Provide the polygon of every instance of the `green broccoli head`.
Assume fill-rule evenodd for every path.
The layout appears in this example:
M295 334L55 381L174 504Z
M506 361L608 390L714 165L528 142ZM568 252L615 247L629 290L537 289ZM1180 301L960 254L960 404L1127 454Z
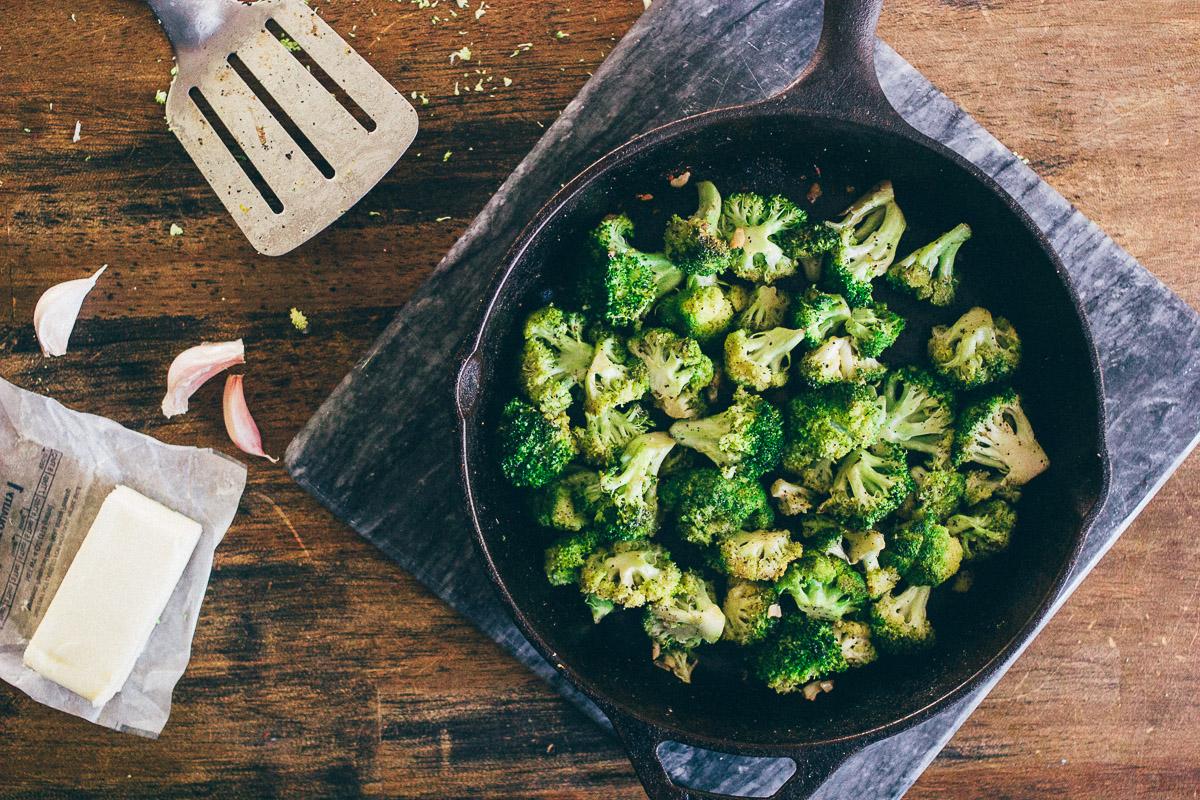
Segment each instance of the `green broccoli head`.
M806 551L802 557L790 566L776 584L776 589L780 594L791 597L800 611L814 619L831 620L840 619L863 606L868 600L867 588L863 577L846 562L839 558L817 552Z
M882 181L853 203L845 212L841 220L829 224L839 234L839 241L824 275L825 284L833 291L843 295L852 307L870 305L873 290L872 282L887 271L894 258L899 241L906 227L906 220L895 200L894 191L890 181Z
M928 345L928 354L936 372L958 387L964 389L976 389L1007 378L1018 368L1021 355L1021 342L1013 326L1003 317L993 317L989 310L975 306L962 315L952 326L934 326Z
M809 513L813 510L816 492L803 485L791 482L780 477L772 485L770 491L771 496L776 499L776 506L780 514L786 516L801 516Z
M802 554L803 546L793 541L788 530L756 530L735 532L719 538L717 549L717 564L725 574L748 580L763 581L775 580L783 574L789 564Z
M860 353L866 357L875 358L894 343L904 329L906 322L904 318L888 309L884 303L868 306L862 306L854 309L845 323L845 330L853 339Z
M750 332L760 332L784 326L787 318L791 300L787 293L777 287L760 285L755 287L750 296L748 305L737 315L736 326Z
M653 661L654 665L669 672L682 682L690 685L692 675L698 663L698 659L691 650L683 648L664 648L655 643L652 650Z
M611 538L625 540L652 535L657 524L657 495L658 471L663 460L676 443L662 431L638 435L627 444L617 465L600 473L600 487L609 502L597 519L602 530Z
M950 447L953 437L954 411L954 398L933 375L917 367L908 366L895 370L888 374L882 386L884 417L881 433L882 439L907 449L926 454L936 463L946 462L950 454Z
M682 282L684 273L663 254L643 252L633 247L629 240L633 232L633 223L626 214L606 217L591 234L594 267L585 278L586 284L584 294L588 301L608 323L620 327L638 326L654 303Z
M796 478L796 481L814 495L828 495L832 488L836 462L827 459L809 460L797 458L796 453L785 449L782 464L783 469Z
M679 443L704 454L728 475L738 474L756 477L768 472L778 464L782 448L782 419L778 410L763 398L739 387L726 411L701 419L678 421L671 426L670 435Z
M576 469L567 471L563 476L531 493L531 504L534 515L539 525L564 531L579 531L588 526L594 517L596 500L600 496L599 479L597 473L588 470Z
M649 637L664 648L692 649L703 643L714 643L720 639L726 623L726 618L720 606L713 600L711 587L697 571L685 571L672 595L647 605L643 619L643 627Z
M592 531L583 531L564 535L556 540L545 552L545 573L550 584L557 586L575 585L579 580L581 570L588 557L594 552L599 544L599 537Z
M668 222L664 233L665 255L687 273L698 275L717 275L729 268L732 258L728 241L720 234L719 227L722 205L722 199L715 185L709 181L700 181L696 183L698 194L698 209L687 219L674 214Z
M671 417L679 419L697 416L705 407L700 392L712 381L714 368L711 360L701 350L696 340L679 336L673 332L661 327L646 331L628 342L629 350L642 361L647 370L650 390L660 408Z
M894 567L885 567L880 564L880 557L887 544L884 535L877 530L857 531L846 530L844 534L845 546L848 561L852 564L859 565L864 575L869 596L874 600L894 588L901 578L899 573Z
M840 232L825 222L807 222L807 223L793 227L776 237L785 254L794 261L802 266L806 278L811 284L821 281L824 262L829 255L835 252L841 241Z
M805 354L797 365L797 373L810 387L826 386L834 383L862 383L878 381L887 372L886 367L878 361L860 353L851 337L831 337L817 348Z
M938 306L947 306L953 303L959 279L954 269L954 263L958 250L971 236L972 232L969 226L962 223L892 265L887 272L888 282L897 289Z
M793 310L791 321L792 327L805 330L804 344L811 349L817 347L832 333L850 319L851 310L845 299L840 295L821 292L814 287L797 301Z
M584 334L585 323L582 316L550 305L532 312L524 324L524 342L521 360L521 383L523 391L532 402L545 412L555 414L565 411L572 403L571 389L583 381L592 359L593 345L586 340Z
M562 472L575 456L576 450L566 415L548 415L528 403L514 398L503 408L497 429L497 443L501 456L501 470L513 486L535 488L547 485Z
M969 469L965 471L966 478L964 500L967 505L976 505L994 497L1013 504L1019 501L1021 496L1021 488L1007 482L1005 475L989 470L981 469Z
M684 286L678 291L666 297L658 307L658 317L665 324L682 334L702 342L708 342L724 334L733 322L735 310L726 293L713 277L690 276Z
M848 532L845 528L833 519L818 515L808 517L801 522L800 533L806 553L817 553L834 557L849 563L849 557L845 549L844 535Z
M649 602L657 602L671 596L681 580L681 572L665 548L645 540L619 542L595 550L586 560L581 570L579 584L583 593L627 608L640 607Z
M909 470L915 484L915 491L910 497L913 507L901 509L908 518L928 518L938 522L943 521L957 510L963 501L966 489L966 476L954 470L945 468L916 466Z
M905 523L894 530L887 546L880 556L880 564L884 567L891 567L912 584L927 586L937 586L946 581L958 571L963 557L963 548L957 539L950 535L947 528L928 518L922 518Z
M931 647L935 640L934 630L927 616L927 604L932 588L928 586L911 586L897 595L887 594L872 603L870 615L870 628L874 645L884 652L899 655L914 653Z
M761 391L784 386L787 382L791 351L801 344L805 331L780 327L760 332L749 332L743 329L735 330L727 336L724 346L724 365L726 374L737 384Z
M784 464L802 464L820 460L839 460L853 450L873 444L879 435L883 414L875 389L868 384L845 384L839 383L816 389L799 391L788 402L786 414Z
M964 558L968 561L977 561L982 560L1004 550L1008 547L1016 521L1016 513L1008 503L998 499L993 499L972 507L962 513L951 515L945 524L949 532L961 542Z
M733 578L729 580L723 604L723 610L726 621L722 638L744 646L758 643L766 638L778 622L782 614L774 587L770 584Z
M585 397L585 407L588 412L597 413L605 409L626 404L641 399L649 389L649 378L645 364L633 355L619 337L612 335L604 335L596 342L593 357L584 379Z
M723 204L720 222L720 233L730 242L733 249L732 271L740 278L757 283L769 284L795 273L797 265L784 251L774 238L790 229L805 223L808 214L788 199L778 195L767 197L749 193L730 195Z
M759 652L755 671L757 676L776 692L783 694L799 691L808 683L846 670L848 666L839 641L830 622L796 614L782 620L775 635L765 643Z
M1021 406L1019 397L1013 390L1009 389L980 400L964 409L960 417L954 441L953 462L956 466L970 462L996 470L1004 474L1006 484L1013 486L1022 486L1049 468L1049 459L1035 436L1031 425Z
M700 468L679 473L664 481L661 492L661 499L665 518L684 540L699 545L708 545L716 538L747 528L759 528L772 525L774 517L765 492L757 480L743 476L725 477L718 469Z
M591 464L598 467L606 467L614 463L629 442L634 438L648 431L652 422L650 416L641 405L634 404L622 409L610 405L597 412L585 412L585 425L581 428L576 428L574 432L581 454Z
M835 474L829 497L819 508L820 513L827 514L854 529L867 529L899 507L912 489L912 479L908 471L903 450L893 446L877 446L872 449L860 449L853 451L841 461Z
M857 667L864 666L875 661L878 657L877 652L871 640L870 628L868 624L861 622L845 620L839 620L833 624L835 636L841 648L842 656L850 667Z

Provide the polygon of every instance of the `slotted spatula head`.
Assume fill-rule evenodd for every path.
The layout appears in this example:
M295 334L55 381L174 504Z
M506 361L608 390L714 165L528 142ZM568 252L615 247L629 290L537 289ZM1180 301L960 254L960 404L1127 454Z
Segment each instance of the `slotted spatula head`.
M411 104L301 0L260 0L250 5L232 0L146 0L158 16L176 52L178 71L166 101L167 122L256 250L267 255L281 255L300 245L338 218L383 177L410 145L417 131L417 115Z

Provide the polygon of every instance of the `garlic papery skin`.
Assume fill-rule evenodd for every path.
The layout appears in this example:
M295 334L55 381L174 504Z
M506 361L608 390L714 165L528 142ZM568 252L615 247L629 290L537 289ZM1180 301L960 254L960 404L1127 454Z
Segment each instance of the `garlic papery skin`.
M223 409L225 426L231 441L242 451L251 455L263 457L274 463L279 460L266 454L262 447L260 432L247 406L244 394L244 376L231 374L227 378L223 395Z
M54 285L44 292L36 304L33 317L35 332L44 356L55 357L64 355L83 302L107 267L106 263L89 277L71 280Z
M230 367L245 362L243 341L239 339L234 341L215 343L203 343L188 349L176 356L169 368L167 378L167 390L162 402L162 413L169 418L188 411L188 401L191 395L210 378Z

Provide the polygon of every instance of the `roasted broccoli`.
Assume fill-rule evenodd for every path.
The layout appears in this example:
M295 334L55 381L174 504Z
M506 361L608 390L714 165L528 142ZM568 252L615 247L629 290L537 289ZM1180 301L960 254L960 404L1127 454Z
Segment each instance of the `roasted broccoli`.
M959 249L970 237L973 231L963 222L894 264L888 269L887 278L892 286L938 306L946 306L953 303L959 279L954 269L955 258Z
M989 470L980 468L965 470L965 486L964 501L967 506L976 505L994 497L1010 503L1015 503L1019 501L1021 496L1021 488L1007 482L1005 475Z
M593 272L589 277L589 304L597 306L597 312L610 324L622 327L638 325L650 310L654 303L682 282L684 273L663 254L642 252L631 245L629 239L633 233L633 223L626 214L607 216L592 233Z
M584 595L584 600L590 611L595 624L598 624L615 609L615 605L612 601L593 595Z
M834 634L840 645L843 657L849 666L854 667L864 666L875 661L878 656L871 639L869 624L861 622L845 620L839 620L833 624Z
M681 579L681 571L670 558L669 552L660 546L644 540L613 543L612 547L602 547L591 554L582 567L579 581L582 593L629 608L638 607L664 599L674 592Z
M855 308L845 322L845 332L852 337L859 352L866 357L875 358L894 343L905 327L905 319L889 310L885 304L880 303L874 305Z
M915 490L901 510L902 515L911 519L928 518L941 523L959 508L965 495L966 487L966 477L959 472L946 468L916 466L909 470L915 484Z
M838 464L829 497L818 509L820 513L827 514L852 528L862 530L870 527L899 507L912 489L912 479L908 471L903 450L893 446L878 446L872 449L856 449Z
M649 387L648 373L645 364L631 354L623 341L616 336L610 335L600 337L596 344L593 357L584 379L586 411L596 413L611 407L620 406L637 400L644 396Z
M649 387L657 404L667 415L677 419L697 416L705 406L700 393L711 381L713 376L713 362L702 352L696 340L682 337L666 329L654 328L632 339L628 344L629 350L643 362L648 373Z
M600 487L611 503L604 508L597 521L604 533L611 538L621 540L640 538L653 534L657 521L657 498L658 470L663 460L676 443L663 431L639 435L627 444L617 465L600 473Z
M623 409L611 405L596 413L585 412L585 425L574 430L580 451L586 461L593 466L604 467L611 465L632 439L648 431L652 422L649 414L639 405L635 404Z
M663 323L681 334L706 343L724 334L733 322L735 310L724 290L714 277L689 276L684 286L678 291L667 296L658 307L658 317Z
M558 476L577 454L566 415L550 415L521 400L513 398L503 408L497 430L497 446L501 455L500 464L504 475L514 486L534 488L544 486Z
M800 464L823 460L839 460L853 450L873 444L879 435L883 414L875 389L867 384L834 384L829 386L797 392L789 401L786 410L784 464Z
M726 623L725 614L712 598L711 587L700 573L689 570L684 572L674 592L669 596L648 605L644 611L643 626L649 637L664 648L692 649L703 643L714 643L720 639Z
M665 255L687 273L699 275L716 275L725 271L731 264L731 254L728 241L721 236L719 229L722 205L722 199L715 185L709 181L700 181L696 183L698 194L698 209L687 219L674 214L668 222L664 233Z
M840 382L851 383L873 382L882 378L887 368L878 361L860 353L851 337L831 337L817 348L805 354L797 364L797 373L809 386L818 387Z
M841 240L840 232L826 222L808 222L790 229L776 237L786 255L802 266L806 279L811 283L816 283L821 280L825 260L830 254L835 252Z
M564 531L578 531L588 526L594 517L596 504L601 495L598 474L588 470L576 469L569 471L554 481L534 491L531 496L531 504L534 515L539 525Z
M962 513L951 515L945 524L949 532L958 538L961 543L964 557L968 561L982 560L1007 548L1016 522L1016 514L1010 505L1001 500L994 499L972 507Z
M563 535L545 551L545 573L549 582L556 586L574 585L578 582L581 570L588 557L595 551L599 543L599 537L591 530Z
M927 604L932 588L928 586L911 586L898 595L887 594L872 603L870 617L870 629L875 646L885 652L895 654L909 654L933 646L935 639L934 629L927 616Z
M805 330L804 342L807 347L814 348L818 346L832 333L850 319L851 309L842 296L818 291L816 288L810 288L795 304L791 317L791 327Z
M866 531L845 531L844 535L847 557L851 564L860 565L864 574L868 593L871 598L878 598L896 586L900 579L900 573L894 568L881 566L880 557L887 544L883 534L875 530Z
M887 546L880 556L880 566L893 568L912 585L937 586L949 579L959 570L963 556L963 549L959 541L949 534L948 529L928 517L910 521L896 528L889 539Z
M803 549L801 544L793 541L788 530L757 530L753 531L741 531L721 537L717 544L717 563L723 572L729 575L747 580L766 581L778 579L790 563L802 555Z
M825 282L831 290L843 295L852 307L870 305L873 290L872 282L887 271L894 258L899 241L906 227L906 220L895 200L894 191L890 181L882 181L853 203L845 212L841 220L830 225L839 235L839 241L824 275Z
M653 663L658 667L671 673L683 683L690 683L693 672L698 664L698 660L692 651L684 648L663 648L655 643L652 650Z
M796 458L795 453L785 450L782 465L783 469L795 477L798 483L815 495L827 495L832 487L836 462L828 459L821 459L814 461Z
M723 604L725 624L722 638L743 645L754 644L766 638L782 615L775 590L771 584L730 578Z
M779 195L765 197L756 194L742 193L729 196L723 204L720 221L720 232L730 243L733 250L732 271L737 277L754 282L770 284L795 273L797 265L776 241L775 237L805 222L808 217L805 212L789 200Z
M1013 390L1009 389L980 400L963 410L955 434L953 460L955 466L970 462L999 471L1009 485L1022 486L1047 469L1050 461L1035 436L1030 423L1021 406L1019 397Z
M844 548L844 536L847 531L842 525L827 517L815 515L806 518L801 523L800 533L806 553L819 553L837 558L848 563L849 557Z
M749 332L743 329L736 330L729 334L724 343L724 365L726 374L736 383L760 391L781 387L787 384L791 352L801 343L805 335L803 330L779 327L759 332Z
M934 326L928 345L928 354L936 372L961 389L974 389L1008 378L1020 364L1021 345L1018 335L1010 323L1002 317L993 317L989 311L976 306L963 314L952 326Z
M803 485L790 482L780 477L772 485L770 491L771 496L776 499L776 506L779 513L785 516L800 516L810 513L813 509L816 492Z
M673 475L663 483L660 495L665 520L672 525L681 538L696 545L708 545L716 538L741 530L767 527L773 523L774 517L765 492L757 479L741 476L725 477L718 469L700 468Z
M848 665L842 651L842 646L830 622L811 618L804 615L793 615L782 620L775 635L767 641L759 652L756 668L757 676L780 695L797 691L812 681L845 671Z
M778 410L764 399L739 387L726 411L702 419L678 421L671 426L670 435L680 444L698 451L707 456L728 475L739 474L755 478L778 465L782 448L782 419Z
M738 314L736 321L737 328L752 332L765 331L784 326L790 304L790 299L787 293L776 286L755 286L749 300L749 304Z
M583 381L593 358L594 346L584 339L584 320L582 316L550 305L531 313L524 324L524 343L521 360L521 385L527 397L545 412L555 414L565 411L572 403L571 389Z
M927 454L934 462L943 463L948 460L953 436L954 412L954 398L933 375L917 367L903 367L888 374L882 386L884 417L880 438L907 449Z
M816 619L837 620L853 612L864 605L869 598L864 578L845 561L836 557L814 552L806 552L801 558L789 566L782 578L777 581L776 588L780 595L790 597L801 612Z

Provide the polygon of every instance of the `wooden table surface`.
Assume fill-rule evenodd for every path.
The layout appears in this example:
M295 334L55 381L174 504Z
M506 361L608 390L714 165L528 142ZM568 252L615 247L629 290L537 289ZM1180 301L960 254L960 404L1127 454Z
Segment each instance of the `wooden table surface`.
M200 340L247 339L247 396L271 452L280 451L642 11L642 0L487 1L482 18L445 0L431 8L396 0L311 0L314 7L402 91L425 93L420 134L408 155L377 189L314 242L279 260L255 256L166 127L154 92L167 87L172 55L147 9L133 0L8 3L0 35L0 277L6 297L0 322L0 376L165 440L232 451L220 419L220 380L202 388L187 415L168 421L158 411L167 366L176 352ZM592 724L292 484L281 466L255 461L238 517L219 549L188 672L177 688L171 722L157 742L119 735L40 706L0 685L0 797L191 797L634 798L643 796L621 751ZM881 35L1193 306L1200 306L1200 221L1194 196L1200 137L1200 6L1168 0L889 0ZM1190 458L913 788L910 798L1196 797L1200 778L1200 659L1198 496L1200 460ZM85 306L67 357L49 361L39 356L30 321L35 300L52 283L85 275L104 262L110 269ZM292 305L307 313L311 331L300 335L287 321ZM451 66L449 54L467 44L472 61ZM479 78L484 69L485 93L461 91Z

